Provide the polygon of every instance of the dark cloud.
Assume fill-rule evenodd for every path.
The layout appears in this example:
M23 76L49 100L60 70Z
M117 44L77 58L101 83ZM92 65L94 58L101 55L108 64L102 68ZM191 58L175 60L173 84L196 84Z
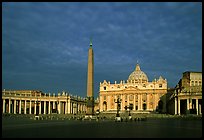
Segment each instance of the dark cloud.
M105 2L101 3L95 2L77 3L73 2L57 3L51 3L47 2L33 3L29 2L13 3L9 2L2 5L2 47L2 81L3 83L2 88L9 89L38 89L47 92L56 93L65 90L77 95L86 96L86 87L87 65L89 42L91 36L93 41L95 72L95 95L97 96L99 89L99 83L104 80L121 82L119 80L127 80L131 72L134 71L136 63L139 62L142 70L148 75L149 81L159 77L160 75L167 79L169 87L174 87L181 77L184 71L202 71L201 47L202 39L202 5L198 2L160 2L148 3L138 2L134 3L126 2L121 3L119 2Z

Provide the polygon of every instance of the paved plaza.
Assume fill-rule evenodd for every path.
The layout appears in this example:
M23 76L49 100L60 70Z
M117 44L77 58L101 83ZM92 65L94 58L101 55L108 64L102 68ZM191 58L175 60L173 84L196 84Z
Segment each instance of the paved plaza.
M86 121L79 120L61 119L57 120L56 118L52 120L38 120L30 119L29 117L25 118L17 117L19 118L13 117L3 117L2 120L2 137L5 138L197 138L202 137L202 120L200 119L189 120L175 119L152 119L148 118L146 121L116 122L110 119L94 121L90 121L86 120Z

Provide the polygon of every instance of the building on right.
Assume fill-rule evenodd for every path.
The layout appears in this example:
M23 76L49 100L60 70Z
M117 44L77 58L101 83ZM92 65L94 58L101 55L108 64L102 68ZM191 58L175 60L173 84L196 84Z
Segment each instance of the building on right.
M167 95L168 93L167 104L167 112L170 114L175 114L179 115L188 114L194 114L201 115L202 113L202 72L185 71L187 72L183 72L183 76L182 77L179 81L177 85L173 89L169 89Z

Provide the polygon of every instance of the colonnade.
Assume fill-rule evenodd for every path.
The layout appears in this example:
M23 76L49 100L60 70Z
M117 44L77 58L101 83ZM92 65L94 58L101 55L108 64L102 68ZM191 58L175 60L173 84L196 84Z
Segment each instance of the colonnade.
M31 94L18 94L14 92L4 92L6 91L2 92L2 111L3 113L22 114L50 114L54 113L61 114L74 114L85 113L86 111L86 104L85 99L78 96L72 96L67 94L60 95L62 94L58 94L58 96L52 95L43 95L41 94L32 96Z
M202 102L201 104L202 98L201 99L197 98L191 99L193 98L183 98L175 97L174 100L174 114L182 115L181 114L181 109L182 107L185 112L185 114L191 113L190 112L190 110L196 110L196 114L199 115L203 114L202 113ZM181 101L184 101L185 104L183 105L181 105ZM193 100L195 101L193 104Z

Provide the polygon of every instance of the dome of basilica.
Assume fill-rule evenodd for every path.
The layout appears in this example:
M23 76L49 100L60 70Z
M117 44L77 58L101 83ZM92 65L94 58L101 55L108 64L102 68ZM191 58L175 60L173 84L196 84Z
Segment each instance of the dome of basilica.
M129 76L128 81L132 81L130 80L134 81L134 80L138 82L148 82L148 78L146 74L142 71L141 72L139 64L137 64L135 69Z

